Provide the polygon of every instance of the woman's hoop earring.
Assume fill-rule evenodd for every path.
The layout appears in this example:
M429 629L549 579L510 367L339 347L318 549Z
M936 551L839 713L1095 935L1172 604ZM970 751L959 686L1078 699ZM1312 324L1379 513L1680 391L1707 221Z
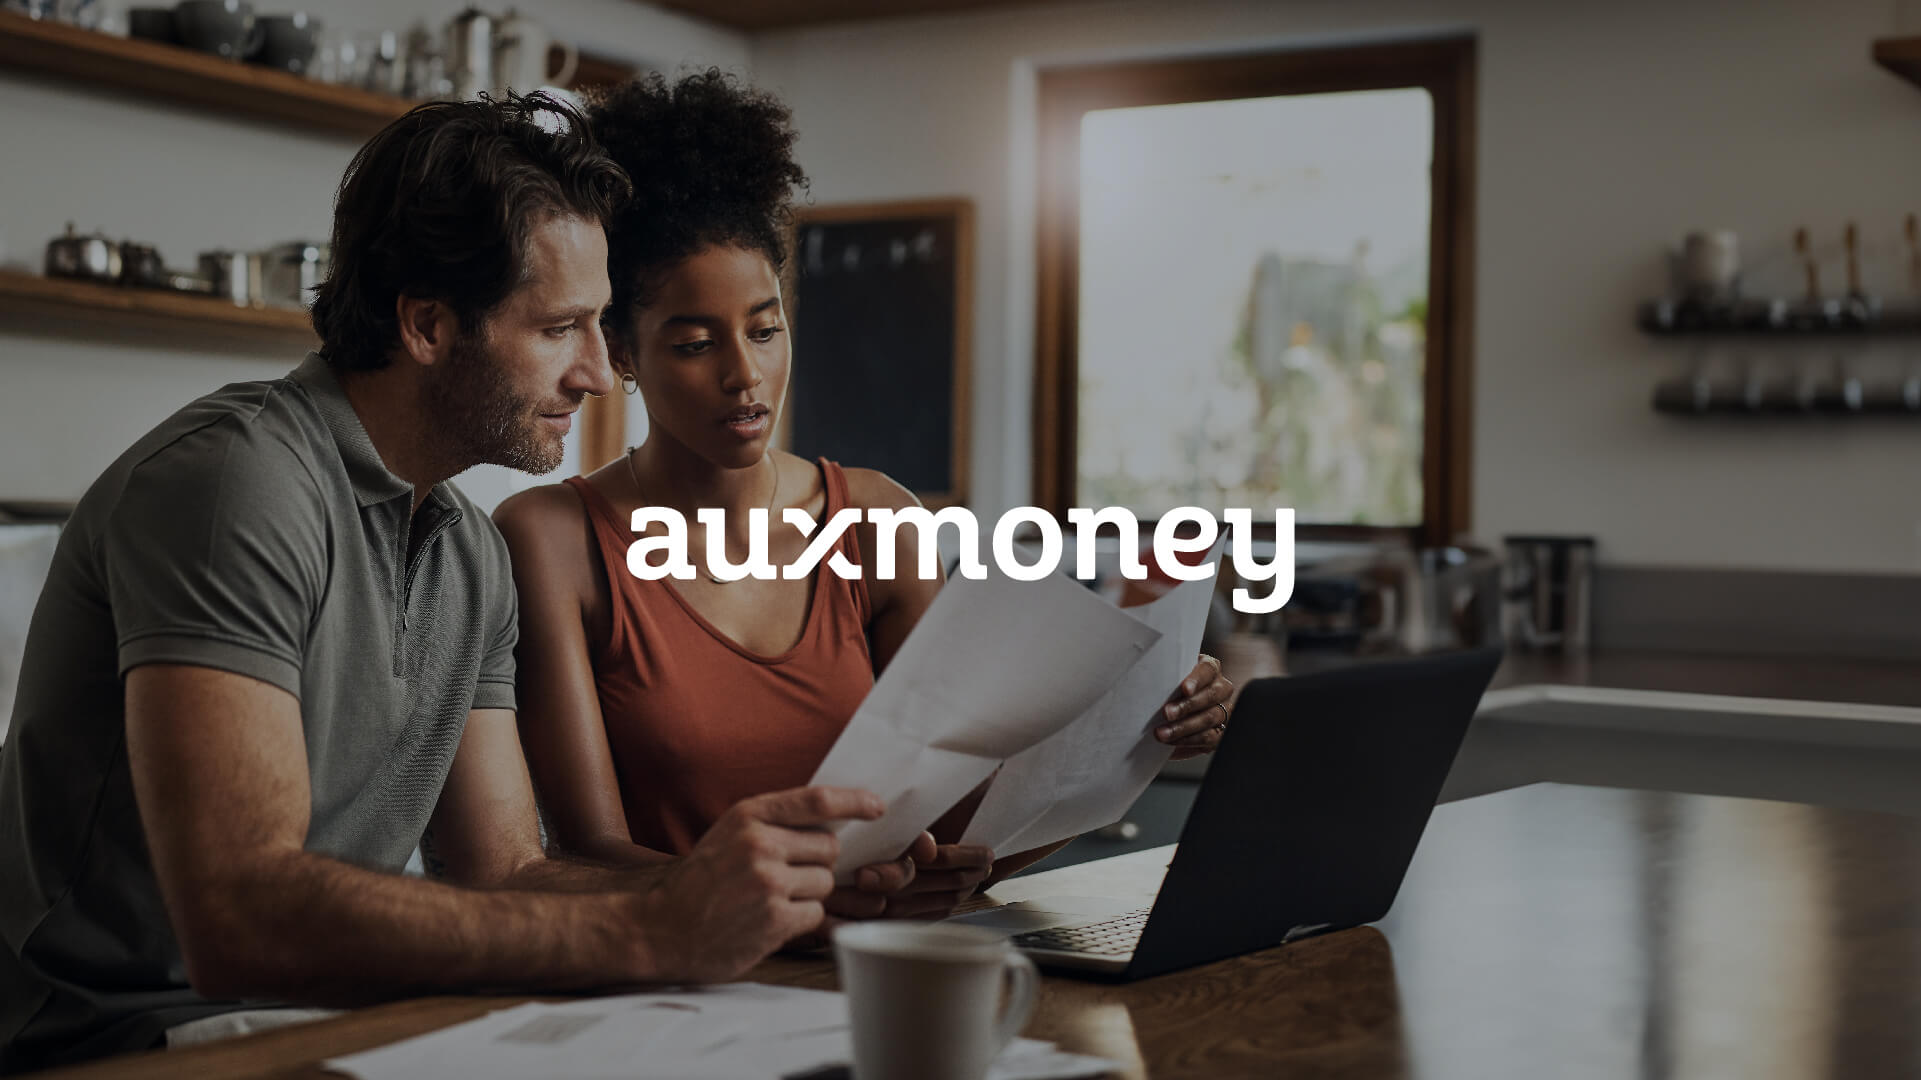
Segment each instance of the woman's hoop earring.
M620 382L623 392L627 395L633 395L637 392L638 386L637 379L630 373L623 373L620 377Z

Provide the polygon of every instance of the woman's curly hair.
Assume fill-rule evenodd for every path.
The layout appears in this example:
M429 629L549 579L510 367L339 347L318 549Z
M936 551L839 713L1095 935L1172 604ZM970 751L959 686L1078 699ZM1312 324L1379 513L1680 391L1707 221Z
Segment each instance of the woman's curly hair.
M608 224L609 262L615 330L625 329L636 307L647 303L663 272L693 254L715 245L730 245L765 254L778 275L784 267L793 193L807 187L807 178L793 157L794 134L790 110L773 95L743 86L732 76L713 68L671 82L657 73L598 93L589 100L589 122L599 144L631 176L635 194Z

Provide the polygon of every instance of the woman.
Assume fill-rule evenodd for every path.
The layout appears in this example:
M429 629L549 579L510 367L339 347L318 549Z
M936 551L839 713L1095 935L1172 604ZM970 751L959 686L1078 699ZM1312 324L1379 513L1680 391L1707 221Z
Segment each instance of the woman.
M724 809L743 797L806 783L867 691L931 603L941 583L913 577L842 579L822 560L811 579L719 581L704 572L707 538L697 510L723 508L729 559L745 558L750 508L770 510L769 559L779 567L796 561L809 537L780 523L783 508L799 506L820 522L842 507L907 507L915 497L881 473L804 460L769 446L788 384L790 349L781 278L792 191L805 184L785 106L712 70L669 85L658 76L609 91L589 112L598 137L634 180L637 197L608 230L613 302L606 321L611 361L625 391L642 395L650 424L644 443L590 475L524 493L503 504L495 515L512 551L521 606L520 720L523 743L550 824L564 848L601 858L648 861L685 853ZM862 872L863 888L836 894L829 911L848 917L942 913L990 876L1011 872L1053 849L995 859L987 849L955 845L979 792L915 845L913 882L883 896L884 876ZM625 571L632 510L641 506L674 508L687 520L689 556L703 572L691 581L640 581ZM1231 688L1211 661L1196 665L1159 735L1184 755L1209 752L1217 742ZM843 536L836 549L863 568L875 565L876 529L865 524ZM917 566L914 531L899 531L898 566Z

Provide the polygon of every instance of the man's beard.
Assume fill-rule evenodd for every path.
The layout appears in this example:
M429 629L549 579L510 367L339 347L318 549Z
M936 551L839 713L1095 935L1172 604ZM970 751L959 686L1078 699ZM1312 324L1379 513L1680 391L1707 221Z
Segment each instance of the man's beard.
M444 363L431 366L426 386L426 400L447 451L465 468L475 464L494 464L534 474L546 474L561 465L565 445L540 424L541 413L562 411L578 402L544 406L537 396L518 393L511 385L504 363L490 350L482 334L461 331Z

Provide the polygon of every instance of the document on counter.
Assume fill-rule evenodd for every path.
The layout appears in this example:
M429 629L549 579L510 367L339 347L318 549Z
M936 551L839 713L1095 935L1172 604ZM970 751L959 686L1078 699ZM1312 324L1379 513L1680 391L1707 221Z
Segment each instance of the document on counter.
M810 1032L844 1031L848 1013L841 994L745 983L679 991L594 998L555 1004L531 1003L496 1011L481 1018L392 1045L328 1061L327 1066L366 1080L484 1080L495 1077L540 1076L603 1080L644 1074L683 1076L727 1075L718 1057L745 1039L801 1042Z
M897 858L916 837L1009 758L1043 740L1080 715L1155 646L1162 633L1061 574L1025 583L990 572L985 580L958 578L947 582L857 710L810 782L814 784L867 788L888 804L882 819L841 825L837 880L846 885L860 867Z
M327 1067L366 1080L491 1080L534 1076L597 1080L656 1077L683 1080L775 1080L849 1066L853 1052L846 999L841 993L749 983L738 983L672 991L583 999L553 1004L531 1003L495 1011L479 1019L377 1049L329 1060ZM1107 1074L1119 1066L1105 1059L1065 1052L1050 1043L1018 1038L996 1062L988 1080L1038 1080Z
M1013 756L1000 769L961 841L991 847L998 857L1047 845L1118 821L1145 790L1171 755L1173 749L1152 736L1152 729L1166 720L1160 710L1196 662L1217 577L1183 582L1150 603L1121 610L1159 635L1142 659L1118 678L1101 698L1057 732ZM1222 545L1217 544L1206 561L1218 565Z

